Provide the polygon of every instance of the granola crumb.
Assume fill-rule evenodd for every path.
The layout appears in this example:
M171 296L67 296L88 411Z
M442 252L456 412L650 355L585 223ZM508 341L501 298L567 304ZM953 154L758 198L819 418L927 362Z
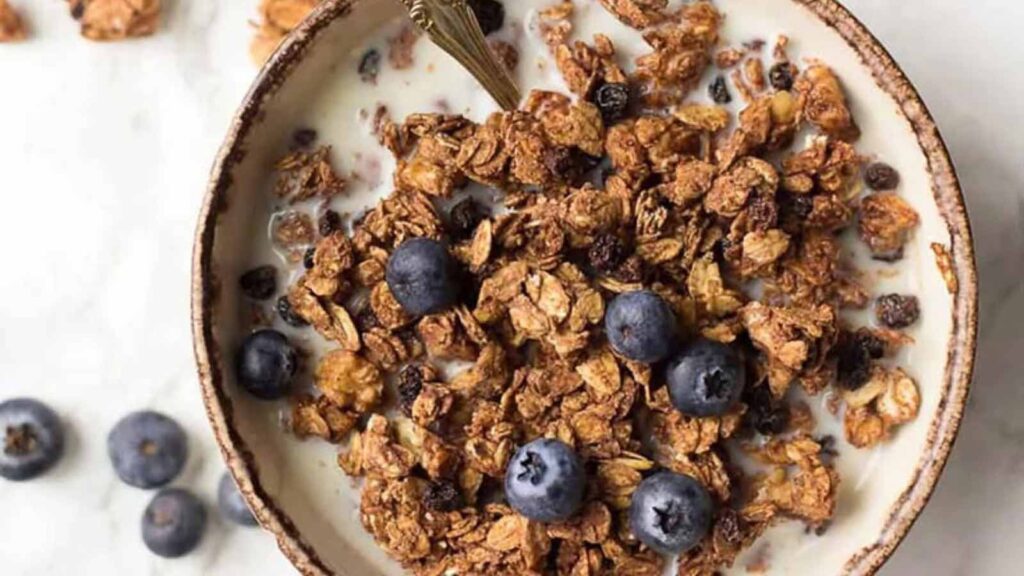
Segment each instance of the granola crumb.
M958 280L951 253L945 245L938 243L931 243L930 247L934 255L936 264L945 282L948 293L954 295L958 292L959 286Z

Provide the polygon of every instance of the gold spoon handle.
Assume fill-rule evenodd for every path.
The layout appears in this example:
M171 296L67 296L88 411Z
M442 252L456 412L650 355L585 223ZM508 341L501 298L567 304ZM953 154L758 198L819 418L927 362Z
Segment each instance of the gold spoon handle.
M401 0L407 9L414 23L430 37L433 42L458 61L473 75L504 110L516 110L521 98L521 93L506 69L496 58L487 45L479 24L465 0Z

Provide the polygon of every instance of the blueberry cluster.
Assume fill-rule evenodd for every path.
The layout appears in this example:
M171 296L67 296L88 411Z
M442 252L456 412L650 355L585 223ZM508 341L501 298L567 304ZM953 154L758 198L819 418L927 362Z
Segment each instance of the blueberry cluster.
M207 522L205 507L201 500L187 489L166 487L182 472L187 460L188 444L183 428L170 417L155 411L145 410L128 414L114 426L107 437L107 450L114 472L125 484L142 489L160 489L147 506L141 520L141 534L144 544L155 554L169 558L180 557L194 550L201 541ZM0 477L12 481L27 481L41 476L56 465L64 453L64 427L56 413L46 405L34 399L18 398L0 403L0 432L3 440L0 452ZM218 487L218 503L222 514L226 519L241 525L254 526L256 521L231 477L224 473Z

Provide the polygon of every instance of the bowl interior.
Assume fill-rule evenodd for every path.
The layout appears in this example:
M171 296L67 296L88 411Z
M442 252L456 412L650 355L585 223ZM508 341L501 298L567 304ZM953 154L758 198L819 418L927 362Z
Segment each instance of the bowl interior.
M402 573L363 530L358 515L358 489L336 466L337 447L314 441L301 442L284 433L280 423L287 406L253 400L237 389L229 359L248 327L251 309L239 292L236 279L245 270L273 255L267 231L268 216L278 207L272 189L272 165L287 149L291 134L299 127L316 127L323 142L334 146L336 164L345 172L359 162L354 152L371 141L368 134L351 130L360 109L372 111L374 94L349 83L367 38L381 38L400 15L398 3L385 0L330 1L276 58L258 81L214 172L211 209L201 220L197 252L197 346L211 418L233 471L263 520L277 532L287 553L306 571L357 575ZM954 177L935 164L934 154L944 157L944 150L922 149L920 118L909 117L891 79L880 84L864 62L866 52L885 59L877 45L850 45L851 32L825 24L820 15L837 8L827 1L813 9L793 0L722 0L716 4L726 13L725 43L734 44L759 38L772 42L778 33L792 38L791 56L823 59L841 75L863 135L857 150L881 158L900 169L902 194L921 215L922 224L898 266L870 261L858 241L845 244L866 275L864 281L874 293L913 293L921 299L923 318L909 333L916 341L895 360L919 381L923 397L920 416L879 448L862 452L846 445L838 419L828 414L823 397L810 401L824 432L838 439L837 467L842 479L837 517L823 536L805 535L802 524L787 523L774 528L736 564L735 573L743 573L748 558L769 554L771 573L804 574L866 573L872 571L897 543L925 501L943 461L959 419L973 352L973 325L968 321L973 304L972 256ZM386 88L410 93L393 113L397 120L413 110L432 110L442 98L473 82L427 41L420 41L414 50L417 70L433 64L435 71ZM929 245L953 246L959 260L962 292L957 299L947 291ZM388 188L390 165L383 165L380 186L356 185L334 208L353 213L373 204ZM489 101L466 100L476 121L495 108ZM323 349L318 337L310 330L291 333L308 348ZM581 27L583 38L613 25L609 17ZM617 44L628 45L630 32L615 24ZM867 317L854 315L852 321L863 324ZM512 16L528 8L511 8Z

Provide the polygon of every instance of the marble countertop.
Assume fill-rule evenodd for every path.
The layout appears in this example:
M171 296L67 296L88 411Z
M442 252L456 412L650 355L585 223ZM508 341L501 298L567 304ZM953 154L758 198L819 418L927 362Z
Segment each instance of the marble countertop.
M0 282L0 397L27 395L47 400L66 418L70 433L68 454L55 471L31 484L0 483L0 572L11 575L113 574L286 574L294 572L266 533L226 525L211 513L212 525L197 554L176 561L150 556L139 539L139 517L151 494L118 484L105 455L105 435L118 418L132 409L152 406L177 418L190 433L192 458L178 484L190 486L212 505L222 467L198 394L189 333L189 279L192 232L210 164L231 116L255 73L246 52L256 2L166 1L166 21L158 36L106 46L81 40L63 2L13 1L31 23L32 41L0 47L0 190L3 196L0 237L8 267ZM1024 334L1017 325L1024 316L1024 133L1020 128L1024 81L1015 64L1024 59L1017 23L1024 20L1024 4L978 0L967 5L957 0L847 0L847 5L880 37L922 92L949 144L965 189L974 226L982 285L981 335L974 391L960 438L934 499L882 574L979 575L1016 573L1024 559L1019 518L1024 514L1024 426L1017 412L1024 399Z

